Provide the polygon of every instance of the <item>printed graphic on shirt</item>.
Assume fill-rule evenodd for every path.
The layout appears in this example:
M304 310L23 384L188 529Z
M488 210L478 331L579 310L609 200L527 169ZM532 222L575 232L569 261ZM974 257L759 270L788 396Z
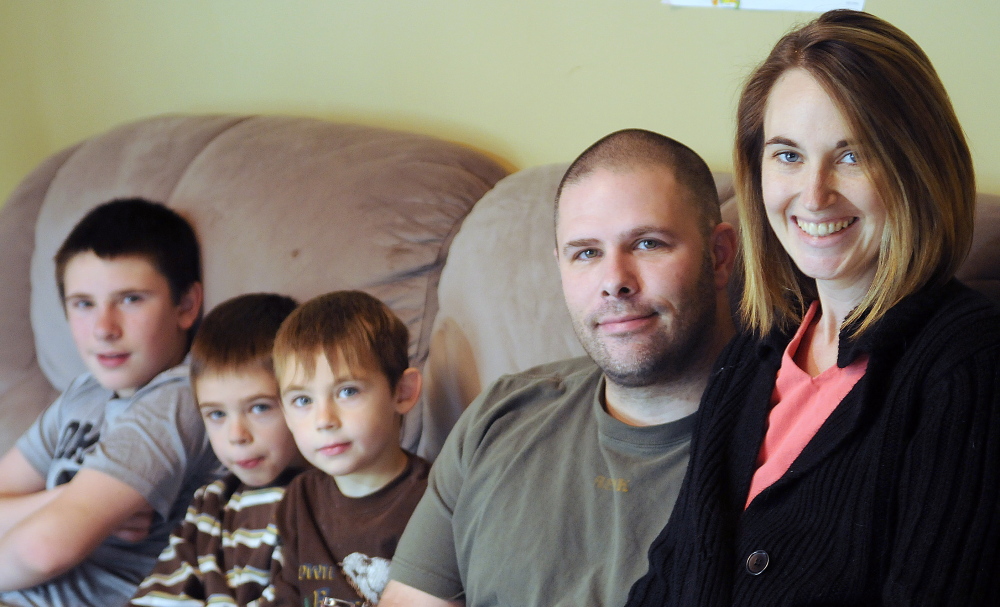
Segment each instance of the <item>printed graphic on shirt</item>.
M344 574L355 590L371 604L377 604L389 578L389 571L390 561L380 557L372 557L356 552L347 556L341 564Z
M610 478L602 476L597 476L594 482L594 486L598 489L606 491L625 492L629 492L629 480L622 478Z
M390 561L380 557L371 557L357 552L349 555L337 566L322 564L304 564L299 566L299 580L333 580L343 576L361 597L365 599L363 605L367 607L377 605L381 594L388 582ZM340 597L329 596L329 588L321 588L314 591L312 596L304 599L304 607L318 607L325 604L339 604L326 599L337 599L344 604L363 604Z
M82 466L84 456L93 451L100 438L100 431L94 431L93 423L73 420L64 428L57 444L54 457L58 459L68 459Z

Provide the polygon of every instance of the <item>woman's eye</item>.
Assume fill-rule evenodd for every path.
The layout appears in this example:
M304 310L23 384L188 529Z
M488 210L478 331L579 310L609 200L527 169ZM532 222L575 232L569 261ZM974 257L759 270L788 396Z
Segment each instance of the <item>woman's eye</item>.
M225 417L225 413L221 411L217 410L210 410L203 414L206 420L217 421L221 420Z
M798 162L801 158L798 153L791 151L783 151L777 153L776 157L783 162L789 163L793 163Z
M840 161L850 164L855 164L858 162L856 154L853 151L845 153L842 157Z

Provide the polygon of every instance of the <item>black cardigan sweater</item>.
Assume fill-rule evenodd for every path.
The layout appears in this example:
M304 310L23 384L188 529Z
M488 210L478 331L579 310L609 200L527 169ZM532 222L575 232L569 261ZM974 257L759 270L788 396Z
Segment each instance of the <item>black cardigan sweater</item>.
M743 510L765 432L775 378L790 333L776 332L761 340L748 335L737 336L722 353L699 412L688 472L670 521L649 550L650 571L633 586L627 605L741 606L818 605L1000 605L1000 311L983 296L954 281L907 298L854 343L842 333L837 365L844 367L864 351L870 354L867 372L825 422L784 476L761 493Z

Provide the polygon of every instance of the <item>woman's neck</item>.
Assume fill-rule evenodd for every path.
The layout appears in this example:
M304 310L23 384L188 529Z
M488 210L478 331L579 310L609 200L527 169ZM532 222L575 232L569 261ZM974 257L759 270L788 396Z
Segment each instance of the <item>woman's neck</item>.
M811 324L807 329L795 356L795 363L813 378L837 363L838 356L840 331L846 318L860 303L869 290L870 282L863 284L856 283L847 286L843 286L817 281L819 308Z

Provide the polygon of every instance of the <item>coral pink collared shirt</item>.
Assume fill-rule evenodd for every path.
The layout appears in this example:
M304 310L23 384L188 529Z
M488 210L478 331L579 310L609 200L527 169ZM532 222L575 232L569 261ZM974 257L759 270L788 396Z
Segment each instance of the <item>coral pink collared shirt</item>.
M843 369L834 364L813 378L793 361L806 329L814 322L819 306L816 300L810 306L799 328L784 353L771 398L772 408L769 414L767 431L758 456L758 467L752 479L745 507L762 491L774 483L791 468L793 463L829 416L864 374L867 367L868 355L861 356Z

